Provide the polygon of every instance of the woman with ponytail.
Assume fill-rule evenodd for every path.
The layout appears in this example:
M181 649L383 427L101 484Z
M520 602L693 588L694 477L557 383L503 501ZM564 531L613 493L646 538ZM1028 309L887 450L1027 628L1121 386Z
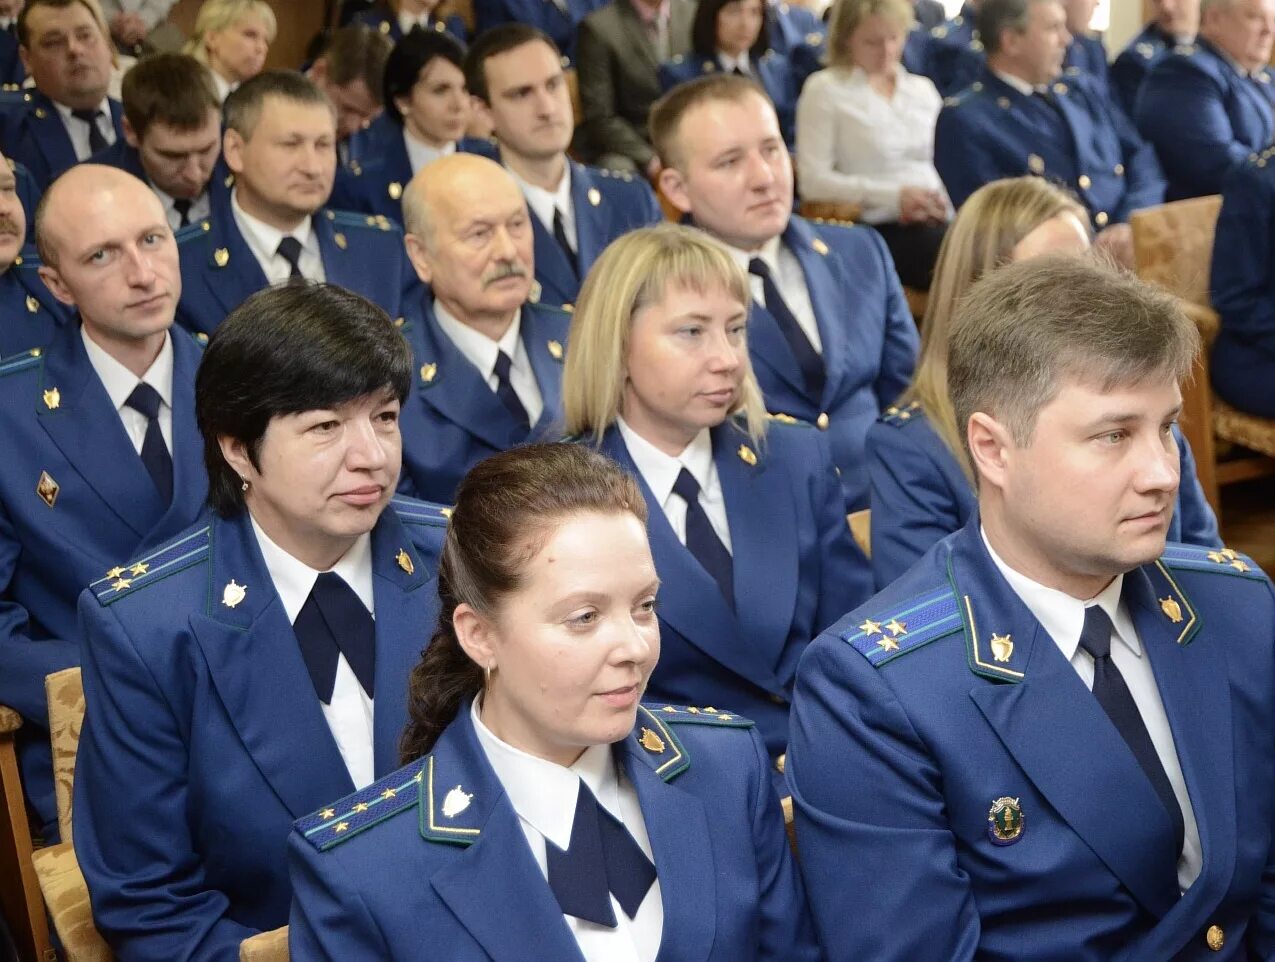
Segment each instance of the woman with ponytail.
M455 962L722 960L812 960L820 958L787 842L763 743L748 720L712 708L646 705L640 701L659 654L660 632L655 610L659 582L646 538L647 506L634 479L604 457L578 445L528 445L478 463L461 484L447 533L438 579L441 602L439 626L410 680L409 723L402 739L404 769L298 822L289 849L295 892L289 935L292 958L358 960L437 958Z

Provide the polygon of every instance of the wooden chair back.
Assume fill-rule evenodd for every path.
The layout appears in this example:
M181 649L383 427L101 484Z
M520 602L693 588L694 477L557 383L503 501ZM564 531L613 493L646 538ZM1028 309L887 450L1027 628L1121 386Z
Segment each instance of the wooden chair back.
M847 517L848 524L855 542L867 557L871 558L871 545L870 534L871 530L870 509L862 509L862 510L850 513Z
M0 908L20 958L51 962L56 959L49 932L37 878L32 862L33 840L21 784L14 737L23 723L19 712L0 704Z
M240 962L289 962L288 939L288 928L285 926L277 929L261 933L243 941L240 946Z

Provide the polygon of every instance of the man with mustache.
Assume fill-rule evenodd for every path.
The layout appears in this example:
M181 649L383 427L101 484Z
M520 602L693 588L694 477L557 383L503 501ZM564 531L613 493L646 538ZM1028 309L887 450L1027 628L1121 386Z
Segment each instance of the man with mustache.
M38 275L39 258L22 252L27 226L23 194L16 173L4 157L0 155L0 312L0 358L7 358L44 345L51 339L58 324L65 321L71 312L54 297Z
M294 71L267 71L241 84L224 102L223 160L235 177L233 191L213 193L211 216L178 232L184 290L177 321L195 331L211 333L230 311L252 294L269 285L299 280L333 283L367 297L393 317L399 315L401 285L408 273L399 232L387 220L325 209L332 189L336 165L336 108L313 81Z
M459 481L478 460L516 445L553 437L561 417L561 383L569 323L567 312L538 304L539 286L534 280L533 228L526 201L512 177L491 159L459 152L432 162L415 176L403 194L407 254L428 291L422 300L405 305L407 322L403 329L415 356L414 387L402 410L403 464L400 490L432 501L451 502Z
M136 177L110 167L81 164L57 179L36 211L36 237L41 256L40 275L57 300L77 312L72 320L58 325L49 344L0 362L0 431L7 455L0 462L0 702L19 710L25 721L18 734L24 789L47 841L57 835L44 679L47 674L80 664L80 637L75 602L85 587L106 577L128 580L127 558L189 525L202 509L207 489L194 410L194 377L203 348L190 334L170 332L181 287L176 246L159 200ZM0 164L0 178L11 177L6 164Z
M558 48L546 34L526 24L504 24L482 34L469 49L465 62L466 83L477 112L489 119L499 145L500 160L522 190L532 214L536 270L544 302L563 305L569 311L590 266L612 240L631 229L661 222L663 216L651 188L638 177L574 163L565 155L573 134L572 106Z

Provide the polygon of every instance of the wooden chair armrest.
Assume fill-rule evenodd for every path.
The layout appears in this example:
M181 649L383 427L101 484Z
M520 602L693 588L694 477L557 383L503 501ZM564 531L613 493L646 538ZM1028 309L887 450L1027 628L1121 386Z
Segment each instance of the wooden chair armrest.
M1203 350L1207 353L1211 348L1220 328L1220 318L1216 311L1209 307L1183 300L1180 303L1185 313L1195 323L1203 341Z
M11 734L16 731L22 725L22 718L18 712L4 705L0 705L0 735Z
M32 859L42 894L62 946L66 962L112 962L113 957L108 946L94 927L87 886L78 865L71 842L65 842L33 852Z

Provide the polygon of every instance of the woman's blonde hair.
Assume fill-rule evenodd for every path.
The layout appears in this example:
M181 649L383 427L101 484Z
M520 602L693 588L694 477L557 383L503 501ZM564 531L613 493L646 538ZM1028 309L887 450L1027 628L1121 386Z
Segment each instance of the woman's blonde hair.
M661 300L670 288L679 287L701 292L720 287L746 308L752 303L748 276L720 245L697 230L672 224L664 224L632 231L610 244L591 268L577 300L571 326L563 382L563 406L567 435L590 436L597 443L621 413L632 324L637 312ZM756 444L764 438L768 419L760 390L745 351L742 361L745 367L737 402L729 413L741 417L745 431Z
M870 16L878 15L897 26L905 36L916 23L911 0L835 0L829 22L826 59L828 67L850 68L854 66L850 59L848 43L855 30Z
M948 355L952 321L962 295L987 272L1011 261L1014 247L1040 225L1066 212L1075 215L1082 227L1088 223L1086 211L1072 195L1041 178L1030 176L994 181L981 187L965 201L948 229L940 248L923 324L920 353L912 381L900 400L900 405L918 401L935 431L973 483L974 477L948 391Z
M186 43L182 52L205 64L209 63L205 41L208 35L228 28L247 16L255 15L265 23L269 42L273 43L277 33L277 21L273 10L265 0L204 0L198 12L192 36Z

